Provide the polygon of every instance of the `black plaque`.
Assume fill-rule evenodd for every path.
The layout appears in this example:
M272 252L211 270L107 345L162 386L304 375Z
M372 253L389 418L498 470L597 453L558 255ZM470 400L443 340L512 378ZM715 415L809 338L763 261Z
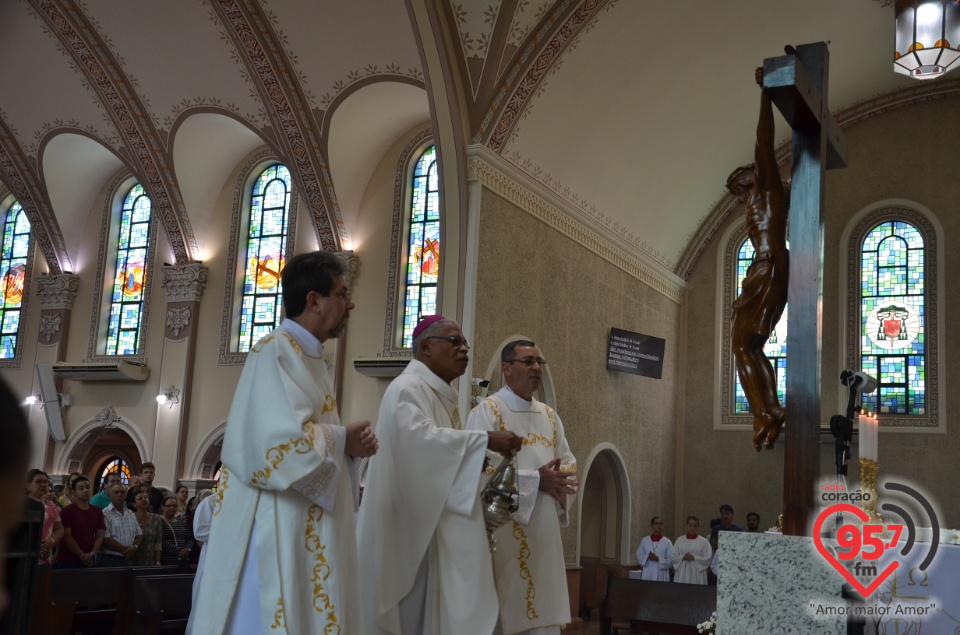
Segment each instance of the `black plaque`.
M619 329L611 327L607 360L607 369L661 379L662 374L665 340L660 338Z

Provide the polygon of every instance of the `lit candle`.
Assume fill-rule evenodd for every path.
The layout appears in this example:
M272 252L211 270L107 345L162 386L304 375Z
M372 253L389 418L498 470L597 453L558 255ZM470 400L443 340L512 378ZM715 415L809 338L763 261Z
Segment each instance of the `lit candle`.
M878 422L875 414L872 415L868 412L863 412L858 416L859 438L859 451L861 459L877 460L878 438Z

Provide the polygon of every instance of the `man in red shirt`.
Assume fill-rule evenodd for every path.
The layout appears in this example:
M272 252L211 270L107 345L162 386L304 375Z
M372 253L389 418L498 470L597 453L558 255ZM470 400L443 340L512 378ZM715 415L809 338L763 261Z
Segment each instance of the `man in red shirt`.
M105 531L105 523L103 513L99 508L90 504L91 494L91 484L85 476L79 476L71 482L71 497L74 502L63 509L61 513L61 521L65 531L63 546L58 555L57 568L87 568L95 566L101 549Z

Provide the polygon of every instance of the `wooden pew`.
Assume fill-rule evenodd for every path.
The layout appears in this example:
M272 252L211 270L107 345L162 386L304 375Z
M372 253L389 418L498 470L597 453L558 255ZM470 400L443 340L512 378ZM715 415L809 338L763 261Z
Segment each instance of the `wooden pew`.
M37 585L30 632L46 635L103 634L126 635L136 632L127 627L132 615L136 615L136 603L141 599L134 596L137 591L136 580L143 577L150 578L177 576L190 579L186 586L191 587L195 569L179 566L58 570L43 566L38 568Z
M126 632L141 635L153 635L161 633L184 633L192 604L192 588L194 573L176 573L164 575L137 575L133 581L133 609L125 616Z
M88 569L50 570L49 589L49 603L45 605L39 595L34 617L40 620L43 630L36 631L53 635L61 633L95 635L124 632L116 617L130 601L129 569L117 568Z
M612 635L612 620L627 620L641 631L698 635L697 624L707 621L716 609L716 587L678 583L640 580L609 577L607 581L605 593L600 606L600 635Z

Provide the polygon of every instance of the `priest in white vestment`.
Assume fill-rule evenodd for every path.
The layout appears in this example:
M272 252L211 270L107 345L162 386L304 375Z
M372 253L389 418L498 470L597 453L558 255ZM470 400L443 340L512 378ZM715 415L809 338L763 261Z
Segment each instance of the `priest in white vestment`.
M561 628L570 622L570 602L566 580L566 570L560 528L569 524L568 514L576 493L576 460L569 448L560 418L554 410L534 398L541 385L544 361L537 344L528 340L517 340L507 344L501 352L501 370L506 385L498 392L482 401L468 416L467 429L484 431L509 430L523 437L523 446L516 459L520 509L512 515L511 521L495 532L496 551L493 555L495 581L500 602L501 627L504 634L559 635ZM498 457L491 457L490 474L499 463Z
M678 537L675 542L672 549L672 561L675 571L674 582L707 585L707 570L710 566L713 553L709 540L699 535L699 519L695 516L688 516L686 524L687 533Z
M469 347L457 323L435 315L422 319L413 333L415 358L384 392L376 429L381 452L369 462L358 525L359 559L363 601L363 633L370 635L490 635L497 621L498 605L491 561L479 496L480 482L487 448L503 454L519 449L522 439L509 431L484 432L464 430L457 408L457 393L450 384L467 370Z
M642 568L641 579L653 581L670 581L670 570L672 566L672 553L673 543L663 533L664 522L661 517L655 516L651 521L652 533L642 539L637 550L637 559Z
M206 572L201 578L191 620L191 632L200 635L271 633L338 633L345 635L362 632L356 559L356 510L358 482L353 458L373 455L378 446L368 421L339 425L333 385L322 357L324 340L341 335L353 305L345 282L343 264L334 254L316 252L294 256L282 271L283 299L287 320L251 347L229 413L222 453L222 467L204 563Z

